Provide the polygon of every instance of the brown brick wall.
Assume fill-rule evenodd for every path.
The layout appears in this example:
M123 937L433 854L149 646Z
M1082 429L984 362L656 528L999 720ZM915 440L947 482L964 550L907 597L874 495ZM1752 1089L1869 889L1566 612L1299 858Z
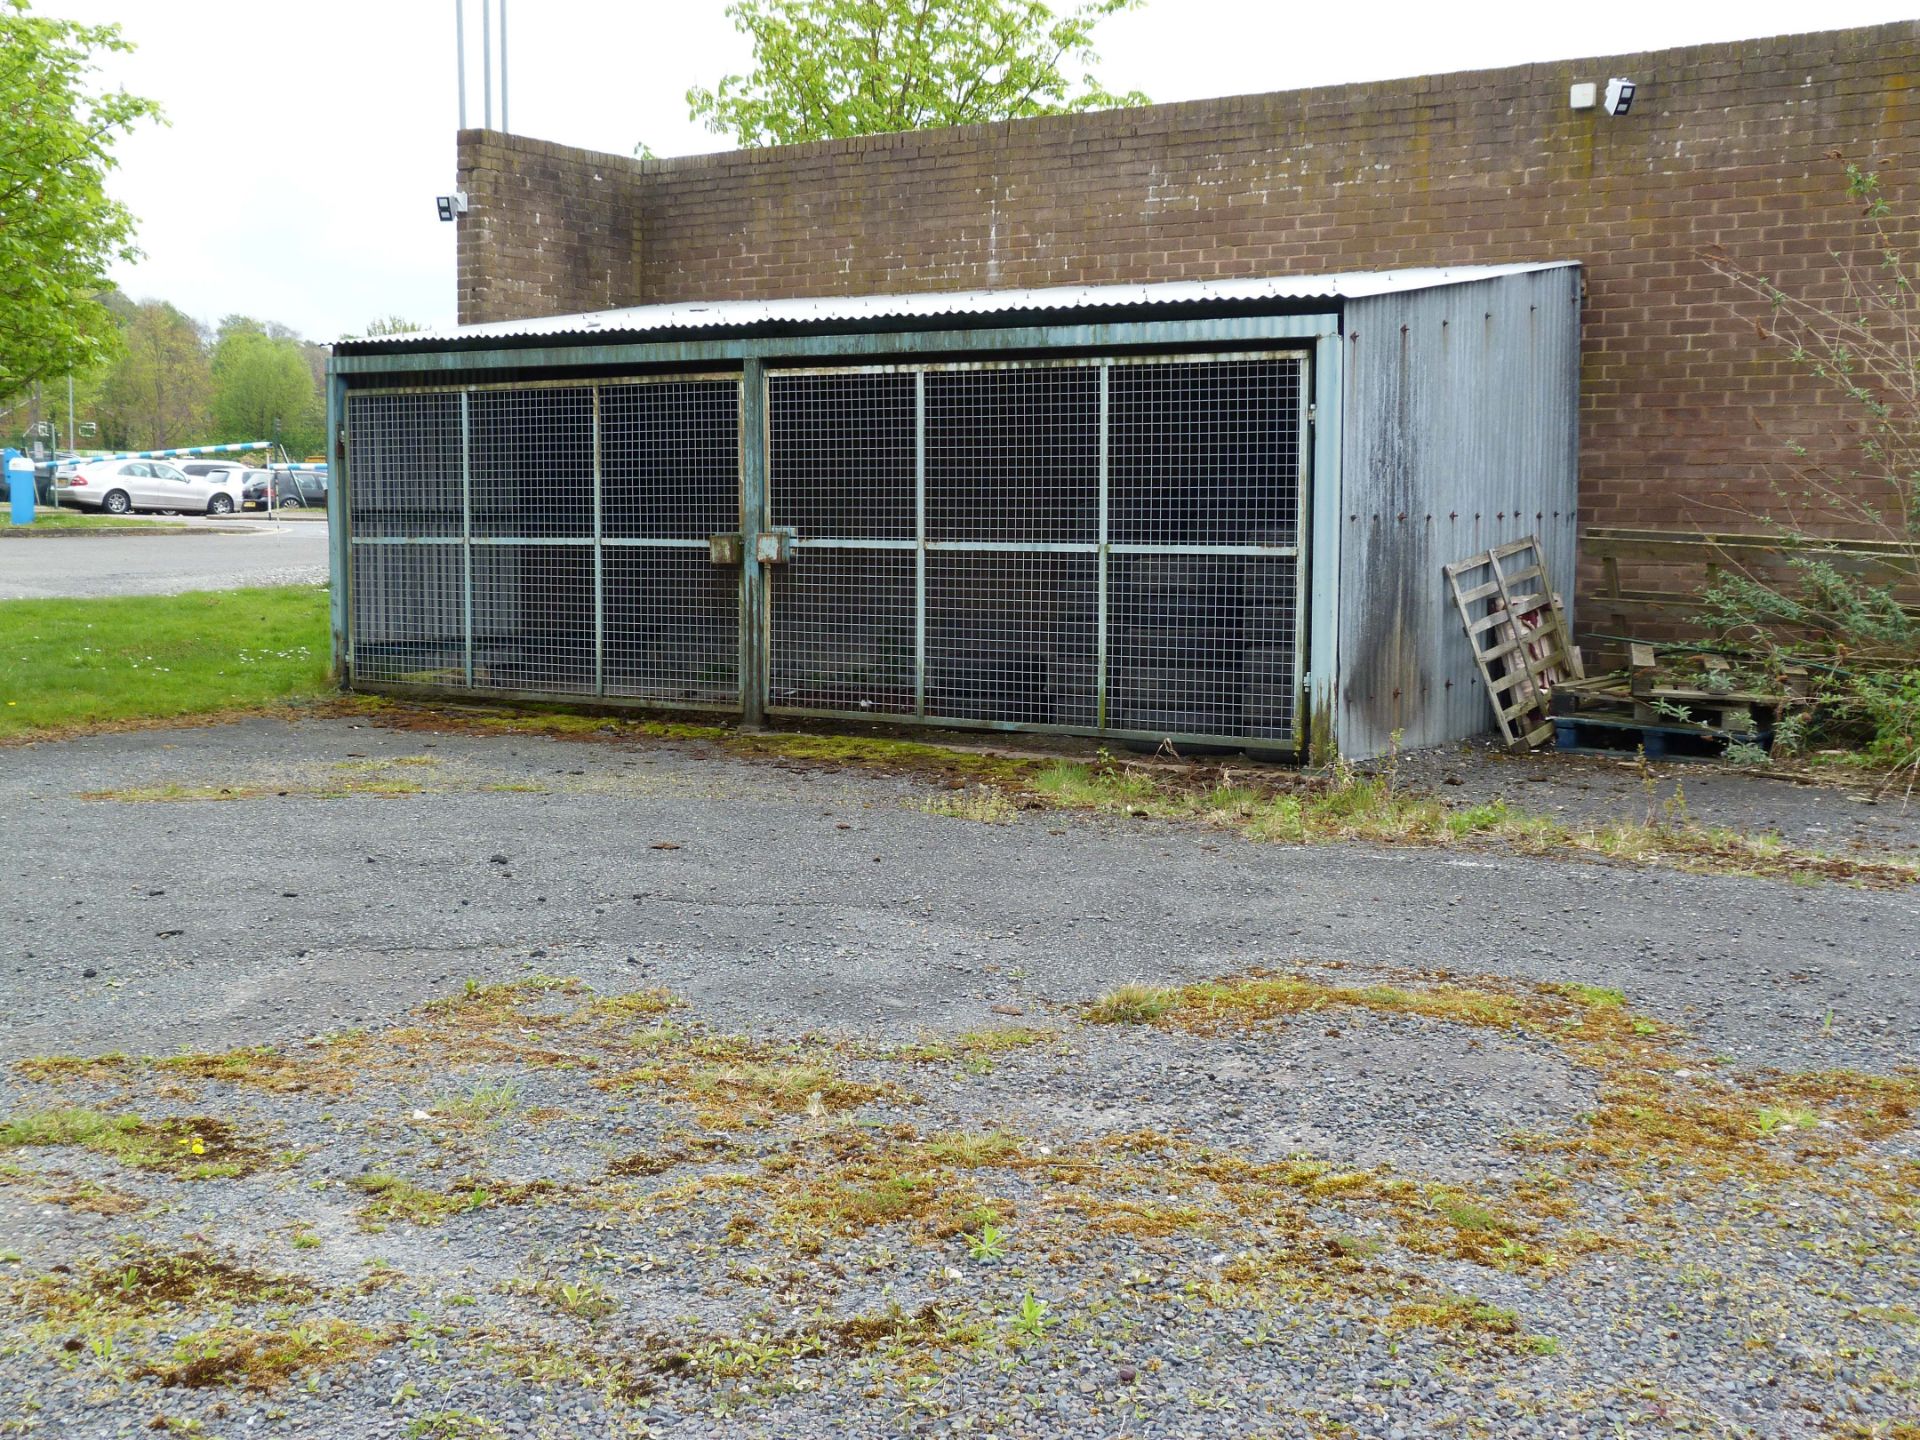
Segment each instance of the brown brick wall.
M470 129L458 135L458 185L468 194L469 212L458 221L458 313L462 322L601 310L634 303L642 238L636 226L638 174L632 159Z
M1836 412L1727 306L1727 291L1700 262L1703 247L1720 246L1798 292L1831 291L1837 280L1830 252L1860 235L1832 151L1879 167L1903 215L1914 198L1920 21L1871 28L1468 73L641 163L472 131L461 135L461 165L474 201L460 238L460 317L470 322L659 301L1090 283L1576 257L1587 265L1582 448L1583 513L1596 524L1734 526L1770 504L1769 478L1791 440L1822 442ZM1568 85L1613 74L1640 82L1627 118L1568 109Z

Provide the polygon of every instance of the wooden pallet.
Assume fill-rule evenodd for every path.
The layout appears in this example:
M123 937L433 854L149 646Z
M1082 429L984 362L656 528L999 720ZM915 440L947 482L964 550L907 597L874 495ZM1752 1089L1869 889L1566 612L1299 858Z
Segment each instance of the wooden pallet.
M1552 588L1538 539L1531 536L1445 567L1445 573L1507 747L1539 746L1555 736L1548 700L1553 684L1568 678L1584 678L1578 651L1571 646L1560 600Z
M1554 717L1555 749L1566 753L1621 756L1644 754L1648 760L1720 760L1730 744L1747 743L1768 746L1772 738L1769 731L1739 733L1694 726L1643 723L1633 719L1617 719L1588 713Z

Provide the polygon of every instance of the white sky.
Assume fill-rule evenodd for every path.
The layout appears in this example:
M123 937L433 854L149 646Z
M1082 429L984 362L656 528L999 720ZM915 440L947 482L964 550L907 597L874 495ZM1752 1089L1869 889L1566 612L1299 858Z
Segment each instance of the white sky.
M145 259L116 276L135 298L165 298L209 323L233 311L280 321L324 341L395 312L430 325L454 320L454 227L437 222L432 197L452 188L457 101L451 0L36 0L38 13L120 24L139 51L108 62L102 81L160 99L172 123L123 140L110 190L139 216ZM1359 0L1309 6L1268 0L1150 0L1142 10L1107 21L1100 33L1100 78L1116 92L1136 88L1165 101L1606 54L1910 18L1913 0L1829 0L1818 8L1779 0L1613 0L1606 4L1505 0L1466 7ZM722 0L509 0L511 116L514 132L624 154L643 138L660 156L725 148L687 120L684 91L746 67L749 50L724 17ZM480 124L480 3L468 0L469 124Z

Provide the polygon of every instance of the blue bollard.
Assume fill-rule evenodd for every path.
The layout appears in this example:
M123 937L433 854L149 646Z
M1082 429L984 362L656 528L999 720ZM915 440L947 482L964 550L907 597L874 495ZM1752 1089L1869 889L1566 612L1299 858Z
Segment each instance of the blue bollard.
M31 525L35 518L36 486L34 462L29 458L11 449L4 452L4 469L11 493L11 521L17 525Z

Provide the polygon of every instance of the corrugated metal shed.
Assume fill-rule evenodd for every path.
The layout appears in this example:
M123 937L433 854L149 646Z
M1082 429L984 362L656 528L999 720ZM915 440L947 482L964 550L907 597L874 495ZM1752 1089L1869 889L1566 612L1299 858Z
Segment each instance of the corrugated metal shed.
M350 683L377 688L732 710L753 724L772 714L875 718L1363 758L1487 731L1494 714L1441 572L1444 564L1535 534L1564 596L1576 561L1580 266L1551 263L1026 290L670 304L342 342L330 366L335 652Z
M347 353L379 353L440 347L452 342L573 336L622 337L690 331L745 330L774 326L854 326L920 320L962 321L970 317L1042 316L1059 312L1128 310L1144 306L1233 306L1266 303L1357 299L1418 291L1568 266L1562 263L1441 268L1412 268L1386 271L1129 284L839 297L670 303L457 327L447 330L339 341L338 348Z

